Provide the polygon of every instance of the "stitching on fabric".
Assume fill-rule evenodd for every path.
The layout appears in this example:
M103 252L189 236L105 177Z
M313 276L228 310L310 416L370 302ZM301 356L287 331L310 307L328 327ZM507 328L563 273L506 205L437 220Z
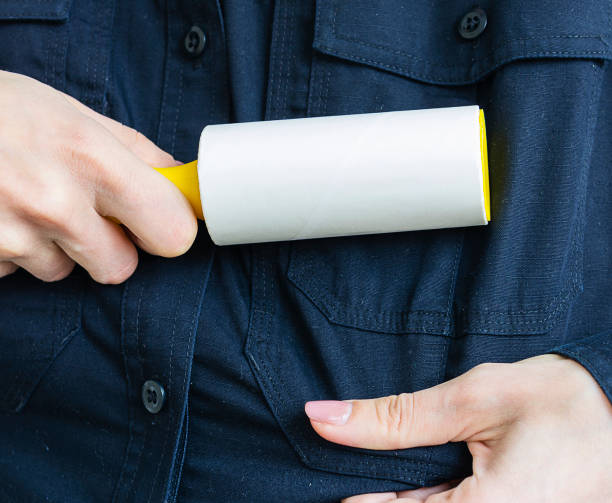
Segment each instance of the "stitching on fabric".
M93 68L93 78L91 84L90 92L88 94L88 100L91 104L93 109L95 108L96 102L96 89L98 86L97 77L98 79L98 70L100 61L96 54L92 53L90 56L94 63ZM93 30L92 39L98 41L101 35L100 30ZM94 44L92 44L92 52L94 49ZM98 31L98 33L95 32Z
M447 299L448 299L446 312L449 322L451 318L451 309L453 304L454 298L454 292L457 280L457 272L459 264L464 241L465 231L461 231L460 236L456 236L456 246L455 257L454 259L451 280L449 285L449 289L447 293Z
M317 64L318 58L316 52L313 51L311 58L311 68L308 109L307 116L315 116L320 115L320 111L322 107L321 94L320 96L321 86L317 83L321 79L319 70L321 63ZM315 11L314 39L318 38L319 29L320 7L320 3L316 2Z
M138 447L136 447L137 451L134 464L135 468L132 472L131 478L127 487L132 489L141 465L142 459L142 454L144 450L145 445L149 436L149 429L145 427L145 432L144 437L140 443ZM135 330L135 343L140 340L140 327L136 325ZM139 295L142 295L144 289L144 285L139 285L140 289ZM139 362L140 364L140 374L143 375L143 362ZM138 352L138 347L136 347L136 352Z
M184 68L182 65L179 74L178 95L177 104L175 108L175 118L172 132L171 153L175 151L176 138L176 134L178 126L179 121L179 117L182 103L184 83Z
M295 279L300 281L301 285L294 282L331 321L353 325L365 322L372 329L380 329L377 324L382 322L394 329L403 328L407 329L405 320L407 316L413 317L414 312L437 317L443 316L450 317L449 310L445 313L433 311L377 311L366 308L360 309L374 314L377 320L369 320L362 312L356 313L339 312L341 307L352 311L351 306L338 301L334 298L329 289L322 285L318 287L312 284L314 268L311 254L307 263L310 274L306 277L307 271L294 271ZM557 314L566 308L572 295L580 290L579 271L578 263L580 252L575 230L570 252L574 257L575 266L571 269L570 282L544 306L538 309L515 311L470 310L465 307L460 307L459 311L467 314L473 319L466 324L469 325L486 323L490 326L532 326L539 325L545 328ZM503 320L487 319L498 315L513 317L532 314L536 314L549 313L542 319L521 320L517 319ZM423 321L416 326L425 327L434 327L434 323L430 321ZM322 299L326 304L321 304L317 299L323 293ZM313 286L318 295L314 295L309 291Z
M339 34L336 29L336 22L338 7L336 2L334 2L332 21L332 34L334 38L356 43L364 46L383 50L389 53L401 55L408 57L417 61L421 61L429 65L444 68L455 68L464 67L466 64L445 64L441 62L436 62L393 47L380 44L374 44L355 38ZM512 42L534 40L569 39L598 39L602 43L601 39L603 34L564 34L566 35L542 36L520 37L502 40L486 54L482 58L473 58L470 62L475 63L487 59L498 50L505 47Z
M140 369L141 380L145 381L143 372L144 362L142 355L140 341L140 321L141 303L143 295L144 288L141 287L138 296L137 306L136 321L136 338L135 343L137 358L139 363Z
M319 78L318 66L320 65L315 64L316 59L316 55L314 51L311 60L311 69L308 94L309 93L308 101L307 116L311 117L318 115L318 107L317 103L320 102L320 96L314 94L318 91L317 82Z
M65 347L80 329L82 325L82 296L74 291L67 293L53 293L53 313L54 321L51 333L48 337L52 340L51 350L49 355L39 360L42 370L34 374L27 374L23 372L7 392L6 404L13 402L12 409L20 409L30 397L32 392ZM38 353L38 349L42 343L42 339L37 339L30 350L34 354ZM74 315L68 305L69 299L75 302ZM14 404L16 400L20 401Z
M189 417L188 406L189 408L189 396L188 392L189 384L189 377L191 374L191 363L186 363L183 370L183 376L182 385L180 391L185 397L184 413L183 418L184 428L178 436L178 443L175 450L171 443L169 453L173 457L170 467L170 472L162 481L162 486L165 490L164 495L174 492L173 485L179 483L183 467L187 440L187 436ZM194 353L194 349L197 326L197 321L200 315L206 287L208 283L215 254L214 247L210 254L208 264L203 271L205 273L201 281L197 281L193 297L197 299L196 304L192 304L192 310L191 319L187 328L189 334L185 351L187 358L187 362L192 362ZM178 472L177 474L176 455L180 456ZM184 432L185 437L181 445L181 438ZM182 452L179 455L179 450L183 444ZM162 457L165 452L165 445L162 451ZM150 500L155 483L151 489ZM176 313L182 302L179 302ZM187 285L186 279L183 286Z
M582 271L580 260L583 254L580 244L583 238L583 224L586 194L578 200L575 220L573 226L573 234L571 250L573 255L574 263L572 274L572 283L562 290L567 292L560 301L559 298L563 293L559 294L548 304L548 308L558 302L557 307L543 319L537 320L515 320L505 321L487 320L480 317L472 322L475 324L486 323L490 326L519 325L542 325L542 328L550 328L557 314L567 308L573 295L581 289L581 283L578 276ZM602 83L602 75L595 79L590 92L589 104L585 111L585 119L589 127L589 133L593 131L595 120L594 106ZM592 134L586 137L591 139L584 151L583 164L588 164L592 154L593 143ZM588 166L584 166L580 180L581 187L587 183L588 171ZM597 74L597 67L592 65L593 72ZM535 312L542 312L541 309Z
M566 307L567 302L572 295L580 290L579 272L581 271L579 260L582 254L580 244L582 234L581 231L581 220L583 216L586 193L584 197L580 198L577 205L577 214L573 226L573 233L571 250L574 260L574 265L571 277L572 281L570 285L566 286L559 295L555 296L545 309L511 312L510 314L525 314L546 312L553 305L558 303L557 307L547 317L542 320L526 320L514 322L497 322L493 320L488 323L503 325L506 324L534 324L540 322L546 322L558 312ZM589 105L585 110L585 119L590 126L588 130L592 131L594 127L594 115L593 111L597 94L601 85L601 77L594 80L590 94ZM585 149L583 163L587 164L592 154L593 140L591 140ZM586 179L588 171L588 166L585 166L582 172L580 180L581 186L586 183ZM471 313L482 313L485 311L467 311L465 307L461 310ZM486 311L488 313L495 314L509 314L502 312ZM593 67L594 73L597 73L597 68Z
M279 15L282 20L282 25L279 62L278 69L277 91L276 100L277 104L275 118L279 118L282 113L282 95L284 72L285 62L286 64L285 55L287 20L287 15L284 11L281 15L279 10ZM280 9L284 9L285 7L281 5Z
M278 31L276 28L278 21L278 11L279 7L277 3L274 7L273 26L270 55L270 59L268 67L269 80L266 92L265 119L270 119L273 114L275 94L274 92L276 81L275 77L277 56L277 50L275 50L277 45Z
M327 90L325 86L327 81L327 73L329 71L325 62L321 61L320 63L321 71L319 71L318 90L318 98L319 102L318 111L318 115L324 116L327 115L328 100L327 97Z
M286 70L286 75L284 80L285 86L283 93L283 109L282 111L283 115L288 115L288 99L290 92L290 84L294 61L294 57L290 51L288 51L288 56L286 61L287 65ZM287 26L292 26L295 18L296 2L290 2L287 21ZM294 47L295 34L296 30L289 28L288 32L290 36L286 47Z
M570 277L572 281L562 289L560 293L556 295L542 308L530 310L512 311L475 310L469 310L469 308L463 307L459 308L460 311L470 314L480 314L480 317L484 318L488 316L495 316L504 315L506 316L532 314L536 315L539 314L549 312L552 306L564 302L574 293L580 288L580 284L577 278L578 273L575 268L574 268ZM576 251L577 242L573 238L570 248L570 253L573 255L578 252ZM523 323L535 323L532 321L524 321ZM514 322L497 322L502 324Z
M29 375L24 372L20 372L18 379L14 383L12 387L13 392L9 396L6 401L10 403L19 399L19 403L14 404L14 409L19 409L23 404L25 397L22 395L26 394L26 388L28 385ZM54 321L51 336L54 340L60 327L60 312L58 309L57 293L53 293L53 299L52 303L53 307L53 315ZM31 353L36 353L41 343L40 339L34 341L30 349ZM51 354L43 359L42 361L46 362L42 365L47 365L47 362L51 360Z
M64 0L58 4L57 0L29 0L32 1L37 1L40 3L53 3L57 10L33 10L30 5L29 7L16 9L10 5L3 7L0 13L0 20L16 21L23 20L39 20L62 21L67 19L69 6L71 2L70 0ZM49 6L44 6L45 9L49 9Z
M283 404L283 396L279 389L288 389L282 377L282 372L272 372L268 365L268 361L273 361L272 355L269 352L269 344L264 344L263 349L266 353L267 358L260 359L260 364L270 385L269 389L276 398L274 410L278 418L284 418L282 424L291 443L301 457L305 460L316 465L302 448L296 439L301 437L299 432L290 427L290 418L285 415L283 409L276 404ZM392 458L380 455L375 455L368 453L358 453L347 450L347 453L377 460L394 461ZM357 473L378 474L377 470L371 468L366 471L357 468L351 464L349 469ZM404 459L402 461L426 467L430 464L427 461ZM382 474L386 474L390 472L398 474L405 473L400 468L393 466L391 470L387 469ZM270 324L270 315L266 316L266 327L265 332L268 337L271 335ZM340 463L330 467L330 469L346 469L344 463ZM424 472L423 468L417 469L416 470L418 476L422 476ZM278 387L277 380L280 381L281 388Z
M122 297L121 306L121 353L123 358L126 384L126 391L128 410L128 440L120 472L116 482L112 502L117 501L119 494L124 488L123 482L125 478L131 451L135 443L134 424L135 419L134 408L130 399L132 392L132 384L130 374L129 358L127 352L127 338L128 336L126 326L126 305L128 294L130 287L129 279L125 286ZM129 485L133 485L133 478Z
M352 460L340 461L330 466L323 464L327 469L341 471L379 476L385 476L390 473L397 477L415 474L419 477L428 476L441 476L441 472L436 472L433 465L444 467L449 466L435 461L404 458L397 461L390 456L378 455L360 452L347 451L349 455L381 461L393 465L381 471L377 470L371 466L367 469L355 467ZM320 466L323 460L319 457L315 461L304 451L296 439L302 438L300 433L289 426L291 421L283 412L281 408L275 405L274 409L278 418L285 418L282 427L286 430L286 434L294 448L303 459L314 466ZM262 367L270 385L269 389L275 396L278 403L283 403L283 397L276 382L278 377L283 389L287 389L282 378L282 372L272 373L266 362L274 360L266 350L267 359L260 359L259 363ZM408 463L421 468L409 469L403 469L393 464ZM269 327L265 332L270 335ZM264 348L270 347L264 344Z
M545 318L533 320L519 320L499 321L486 319L483 317L476 317L480 319L474 320L475 321L485 322L491 325L523 325L542 324L554 317L557 313L565 308L569 299L575 291L573 289L568 291L566 295L559 301L559 299L555 297L555 302L550 303L552 304L558 301L558 304L555 309L550 312ZM522 313L511 312L506 313L499 313L510 316ZM534 314L547 312L545 308L534 312ZM474 313L478 313L479 311L468 312L468 314Z
M111 72L111 66L110 64L113 53L113 44L116 18L117 9L116 11L117 4L116 0L112 0L112 7L108 10L110 21L107 31L108 37L107 43L108 47L106 54L106 65L104 83L101 92L101 101L100 106L101 112L104 116L107 110L108 102L109 84Z
M53 56L48 63L51 67L51 77L47 76L49 82L52 87L57 88L57 69L56 71L57 60L59 57L59 37L60 33L56 32L54 37L53 50Z
M314 459L304 451L296 439L301 438L301 434L289 426L291 421L283 412L282 408L277 405L284 402L275 378L276 373L269 367L268 362L273 360L269 351L272 334L271 325L274 310L269 297L268 292L272 287L267 277L270 273L266 272L270 266L263 252L258 257L259 271L254 271L254 277L258 276L258 272L264 286L262 297L264 301L263 309L254 309L251 318L252 322L246 346L250 349L251 361L255 364L254 373L260 372L265 379L257 379L263 389L268 391L267 399L272 411L278 420L278 424L293 447L301 458L307 463L315 467L319 466L331 471L379 477L387 477L392 476L402 479L417 477L416 481L423 481L423 477L438 477L445 475L435 469L453 467L455 466L431 460L431 452L426 453L426 460L415 460L407 458L396 459L390 456L378 455L346 450L351 459L334 465L326 465L322 459ZM386 465L408 463L415 466L407 469L397 466L387 466L381 471L374 469L370 465L367 469L352 465L356 456L361 464L367 459L383 462ZM265 353L265 358L255 359L254 355L259 350ZM273 401L270 394L276 399Z
M371 313L377 317L390 318L397 316L405 317L412 313L419 313L436 316L445 317L447 314L441 311L425 310L415 310L395 311L380 309L382 310L374 310L363 306L360 311ZM323 295L327 301L326 311L331 312L337 312L336 304L343 308L352 308L350 304L335 299L329 287L320 283L313 285L315 291L323 290ZM309 278L316 278L316 271L313 256L313 254L308 254L308 258L307 267L310 272L307 278L305 271L297 271L296 274L300 279L303 284L310 284ZM357 316L363 316L363 313L357 313Z
M291 63L290 50L289 50L292 31L290 27L291 15L291 3L290 1L289 6L285 5L286 12L285 10L283 38L282 69L279 90L279 108L278 112L282 118L287 114L287 98L289 86L289 80Z
M199 316L203 300L205 283L201 283L198 293L199 302L194 310L189 327L189 337L188 341L189 361L193 360L193 355L196 332L196 323ZM182 388L181 388L186 397L185 416L185 435L187 435L188 415L188 400L189 398L187 390L189 386L188 381L188 377L191 368L189 365L185 365L183 376ZM206 284L208 283L208 279L210 276L210 271L214 257L211 256L209 266L207 267ZM182 472L182 463L179 471ZM187 441L185 436L185 446ZM178 476L180 478L180 472Z
M350 305L341 302L336 299L326 290L326 286L313 286L310 279L314 273L314 268L311 257L304 270L294 270L288 277L297 288L333 323L368 331L385 332L395 334L413 332L447 336L450 329L450 316L443 312L414 310L410 311L387 311L383 310L377 311L364 307L357 311ZM430 317L436 317L436 320L426 319ZM313 290L309 290L306 285L310 286ZM310 275L306 276L310 270ZM316 296L311 292L316 292Z
M52 43L46 45L45 53L46 55L45 59L46 61L44 74L43 78L43 82L47 83L49 85L53 86L52 82L50 82L49 77L49 72L51 64L51 59L52 55L51 50ZM53 41L57 41L57 35L54 30L52 37ZM53 46L53 50L56 51L56 45L54 42Z
M168 94L168 89L170 78L171 59L169 53L170 49L170 45L169 41L172 40L170 9L168 3L166 2L165 11L166 31L166 35L164 59L164 83L163 87L159 119L156 144L162 144L162 138L164 131L164 127ZM170 153L174 156L174 151Z
M424 79L442 79L438 75L422 73L411 70L405 66L389 64L376 60L359 56L327 46L319 45L320 48L326 50L335 55L352 59L356 61L373 64L393 71L400 72ZM511 61L515 59L524 59L532 57L543 57L550 56L552 57L565 56L586 57L588 55L607 54L607 51L543 51L525 52L516 57L510 57L500 58L493 61L488 69L482 71L477 75L483 75L490 72L502 63ZM450 80L448 82L456 83L469 82L472 80L464 80L460 81Z
M181 293L176 303L174 313L174 318L172 332L170 338L169 372L168 379L168 390L167 395L172 397L173 389L173 384L174 352L175 344L176 324L179 308L182 304L187 284L187 276L183 274ZM156 482L164 455L170 432L171 423L169 418L174 416L176 400L171 400L171 407L172 413L169 413L164 437L164 441L161 449L159 458L153 479ZM154 488L156 484L151 484L151 488L147 502L150 503Z
M326 65L325 82L325 86L323 96L322 94L323 115L328 115L329 91L330 81L331 75L331 71L328 65Z

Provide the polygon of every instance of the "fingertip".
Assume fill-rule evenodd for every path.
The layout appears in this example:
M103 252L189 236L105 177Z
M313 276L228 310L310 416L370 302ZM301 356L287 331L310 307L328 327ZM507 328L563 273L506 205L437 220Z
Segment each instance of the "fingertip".
M311 420L337 426L345 425L351 415L353 407L352 403L350 402L331 400L322 400L320 401L310 401L305 404L305 413Z
M176 256L181 255L187 252L193 244L196 238L198 230L198 225L196 217L190 206L188 207L188 215L179 223L175 229L175 233L174 237L176 241Z
M183 255L190 249L194 242L198 231L197 221L191 210L190 218L179 217L172 223L171 223L166 231L166 235L163 240L159 240L156 246L150 243L146 244L148 251L162 257L169 258L177 257Z

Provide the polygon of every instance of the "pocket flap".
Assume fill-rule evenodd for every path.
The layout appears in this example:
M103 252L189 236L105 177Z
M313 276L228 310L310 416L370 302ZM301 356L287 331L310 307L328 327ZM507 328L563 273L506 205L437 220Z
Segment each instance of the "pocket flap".
M73 0L3 0L0 4L0 20L35 20L64 21L68 19L71 2Z
M476 82L498 67L513 60L531 58L589 58L610 59L611 6L609 1L585 0L579 3L554 1L526 2L515 0L507 2L486 2L480 5L487 15L487 26L479 37L468 41L461 37L457 27L464 15L471 10L469 3L442 0L407 2L400 0L373 1L369 0L355 0L348 2L337 0L317 0L317 8L314 47L323 53L386 70L401 75L429 83L458 85Z

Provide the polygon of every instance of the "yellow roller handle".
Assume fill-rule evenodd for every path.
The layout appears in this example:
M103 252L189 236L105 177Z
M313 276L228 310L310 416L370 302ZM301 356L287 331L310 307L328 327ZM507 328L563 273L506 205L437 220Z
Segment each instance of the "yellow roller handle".
M183 194L187 198L193 209L198 219L204 220L202 209L199 187L198 173L197 168L197 160L189 163L176 166L161 168L153 168L160 173L173 183Z
M198 175L197 168L197 160L189 163L176 166L160 168L153 168L164 176L176 186L188 200L194 211L198 219L204 220L200 196ZM118 224L122 223L114 217L106 217L110 220Z

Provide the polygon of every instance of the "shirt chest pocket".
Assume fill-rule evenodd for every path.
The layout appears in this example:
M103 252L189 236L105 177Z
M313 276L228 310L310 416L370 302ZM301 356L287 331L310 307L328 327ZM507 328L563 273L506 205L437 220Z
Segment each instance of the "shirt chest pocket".
M27 75L73 96L101 113L105 109L112 35L114 0L87 0L78 2L71 0L3 0L0 4L0 69Z
M582 235L586 187L603 61L608 59L610 2L589 1L582 5L584 15L576 20L569 2L537 4L484 2L478 12L463 2L342 2L338 0L318 1L309 100L309 115L327 115L479 104L486 112L492 199L492 222L488 227L297 242L293 243L287 277L332 323L386 333L531 335L549 332L582 288ZM465 15L472 16L463 30L457 29ZM468 28L481 34L469 39Z
M24 408L38 384L53 362L79 329L81 320L81 301L82 289L75 273L66 279L56 283L43 283L22 270L0 280L0 380L3 384L3 399L0 403L0 412L19 412Z

